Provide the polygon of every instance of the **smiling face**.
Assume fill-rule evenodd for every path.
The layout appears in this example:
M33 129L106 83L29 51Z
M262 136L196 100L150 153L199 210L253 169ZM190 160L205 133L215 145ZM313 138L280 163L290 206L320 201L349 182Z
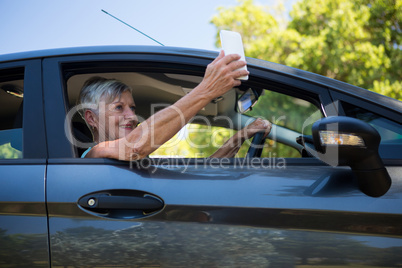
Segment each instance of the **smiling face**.
M97 114L89 110L87 112L91 113L90 117L87 121L93 128L95 142L99 142L119 139L124 137L132 131L138 125L138 119L135 113L135 104L132 95L127 89L119 96L109 103L102 99L99 104L99 111Z

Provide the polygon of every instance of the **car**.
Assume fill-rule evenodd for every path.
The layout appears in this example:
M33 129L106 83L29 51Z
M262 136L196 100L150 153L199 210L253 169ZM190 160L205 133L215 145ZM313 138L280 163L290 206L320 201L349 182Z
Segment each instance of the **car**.
M217 56L217 52L184 48L149 46L96 46L55 49L0 55L0 175L0 267L295 267L299 265L326 267L356 266L397 267L402 261L402 102L358 87L315 74L262 60L247 58L249 79L205 107L170 141L148 157L137 161L124 161L102 158L81 158L82 151L93 145L89 130L78 113L77 96L84 82L93 75L118 79L132 87L138 116L143 120L185 95L201 81L207 65ZM253 121L257 116L273 122L273 129L265 141L259 136L246 142L236 158L208 158L228 136Z

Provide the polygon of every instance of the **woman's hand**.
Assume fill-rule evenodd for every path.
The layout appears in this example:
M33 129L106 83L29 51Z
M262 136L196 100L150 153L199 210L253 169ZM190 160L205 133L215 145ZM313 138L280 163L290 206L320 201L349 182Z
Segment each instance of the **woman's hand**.
M199 87L206 91L210 96L208 97L212 99L221 96L232 88L240 85L241 81L236 78L250 74L247 70L237 70L247 64L245 61L239 61L241 55L233 54L227 55L225 56L223 51L221 51L218 57L208 65L203 79L199 86L197 88Z
M265 132L264 138L269 134L272 128L272 124L267 120L265 120L258 118L250 124L239 131L228 140L227 140L223 146L217 150L214 154L209 157L214 158L220 158L225 157L230 158L234 157L239 150L244 141L252 137L259 132Z
M269 134L272 128L272 124L267 120L264 120L260 118L257 118L256 120L241 130L243 136L245 140L250 138L254 136L256 133L261 132L265 132L264 138Z

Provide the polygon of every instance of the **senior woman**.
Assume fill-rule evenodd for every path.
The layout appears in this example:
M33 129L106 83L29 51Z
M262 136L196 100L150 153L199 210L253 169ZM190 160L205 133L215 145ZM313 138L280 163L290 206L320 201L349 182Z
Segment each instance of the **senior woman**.
M241 82L237 78L248 74L247 70L238 70L247 64L243 61L239 61L240 56L235 54L225 55L222 50L217 58L208 65L203 79L200 84L189 93L170 106L156 113L139 125L135 110L135 104L130 87L116 80L97 77L90 79L84 84L79 97L79 103L87 107L96 107L96 109L84 108L81 114L92 132L95 146L85 151L82 157L93 158L111 158L130 161L141 159L147 156L175 135L193 117L212 100L223 95L233 87L239 86ZM269 134L272 124L266 120L258 119L251 124L235 134L210 157L234 157L243 142L261 131L265 131L265 136Z

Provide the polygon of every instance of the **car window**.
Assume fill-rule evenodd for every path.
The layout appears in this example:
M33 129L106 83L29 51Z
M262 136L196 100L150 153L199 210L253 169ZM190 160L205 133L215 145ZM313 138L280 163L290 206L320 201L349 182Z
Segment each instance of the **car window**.
M68 104L71 112L75 107L80 89L87 79L96 76L118 79L133 88L133 95L136 105L136 114L141 122L159 110L164 108L173 103L186 94L202 80L201 76L168 73L134 72L115 72L111 73L94 73L78 74L70 77L67 82ZM176 135L159 149L149 156L154 157L174 157L197 158L209 157L242 126L236 124L234 117L230 119L227 115L233 116L235 109L236 92L240 90L232 90L220 99L215 100L202 109L195 120L186 126ZM249 117L262 117L293 132L310 136L312 123L321 117L320 109L312 103L306 100L264 89L264 93L259 99L256 105L244 116ZM292 139L291 144L278 143L275 139L267 139L263 152L262 157L302 157L296 143L296 139ZM76 112L71 120L73 135L83 146L76 146L78 157L90 146L92 137L86 125L81 117ZM245 142L235 157L245 157L250 145L250 140ZM223 114L224 119L220 120Z
M362 108L346 102L342 102L342 106L346 115L363 121L369 124L375 128L381 136L380 148L380 155L385 158L400 158L400 154L402 147L402 130L401 125L384 117L377 114L371 111L366 110Z
M13 70L12 75L4 70L0 72L0 151L0 159L17 159L23 157L22 144L22 119L23 93L23 70Z
M400 124L394 122L379 115L372 112L345 102L343 102L342 105L344 109L346 115L352 117L359 119L368 123L374 127L379 133L381 137L381 143L395 143L402 144L402 130Z
M311 135L311 127L314 122L322 117L322 113L318 107L312 103L306 100L284 94L269 90L264 90L262 96L260 96L257 102L250 111L246 112L246 115L263 118L268 120L274 124L299 133L305 135ZM300 152L293 147L280 143L275 140L267 139L263 150L262 157L301 157Z

